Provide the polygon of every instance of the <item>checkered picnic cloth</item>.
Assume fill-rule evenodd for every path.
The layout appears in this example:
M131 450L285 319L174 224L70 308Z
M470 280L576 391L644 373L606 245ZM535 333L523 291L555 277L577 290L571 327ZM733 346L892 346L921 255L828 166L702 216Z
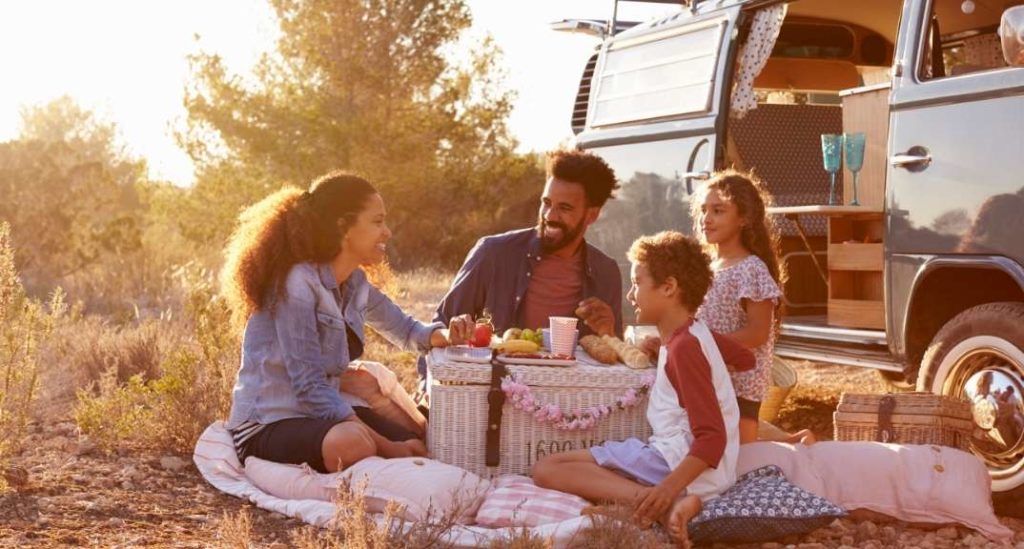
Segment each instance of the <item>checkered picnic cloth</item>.
M580 516L583 509L589 505L586 500L577 496L536 486L530 478L519 475L504 475L494 480L492 490L478 511L476 518L477 525L493 528L508 527L530 527L560 522Z

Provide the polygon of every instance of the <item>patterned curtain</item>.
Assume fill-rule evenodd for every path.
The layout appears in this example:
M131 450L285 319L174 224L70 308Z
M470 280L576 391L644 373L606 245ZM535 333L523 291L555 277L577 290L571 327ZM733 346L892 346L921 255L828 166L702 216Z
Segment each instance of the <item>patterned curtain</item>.
M734 80L735 84L731 97L730 116L741 120L749 111L757 108L757 103L753 88L754 79L764 68L776 42L788 9L788 4L781 3L761 9L755 13L750 31L746 41L740 48L739 59Z

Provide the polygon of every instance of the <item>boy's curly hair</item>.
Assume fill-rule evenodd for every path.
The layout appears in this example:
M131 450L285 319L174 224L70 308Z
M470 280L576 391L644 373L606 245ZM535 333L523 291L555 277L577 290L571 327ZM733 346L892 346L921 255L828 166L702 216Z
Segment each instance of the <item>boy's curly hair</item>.
M702 303L707 292L711 285L713 275L710 266L710 259L698 241L675 231L664 231L653 235L640 237L632 244L627 254L629 261L645 266L656 284L663 284L669 276L675 279L681 291L679 295L681 303L691 311L695 313Z

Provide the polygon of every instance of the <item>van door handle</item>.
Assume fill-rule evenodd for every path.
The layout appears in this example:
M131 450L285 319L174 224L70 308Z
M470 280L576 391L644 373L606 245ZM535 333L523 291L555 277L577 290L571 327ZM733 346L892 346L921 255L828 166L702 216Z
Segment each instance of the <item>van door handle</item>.
M920 171L927 167L932 161L932 157L926 148L919 146L915 146L910 148L907 152L896 154L890 157L890 162L893 167L904 168L913 171Z
M702 170L703 171L692 172L688 172L682 175L684 179L695 179L704 181L710 179L711 175L710 171Z

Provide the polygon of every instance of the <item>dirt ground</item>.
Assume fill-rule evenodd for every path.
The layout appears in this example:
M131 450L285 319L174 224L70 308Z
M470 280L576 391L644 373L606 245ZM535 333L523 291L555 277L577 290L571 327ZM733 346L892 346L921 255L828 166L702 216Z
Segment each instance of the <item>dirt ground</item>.
M294 545L297 534L310 527L288 518L256 509L233 497L222 495L204 482L187 456L163 456L122 448L110 454L101 453L87 440L79 437L72 422L65 418L34 425L26 450L13 461L28 471L29 479L17 492L0 495L0 547L116 547L161 546L186 547L234 546L228 534L241 509L251 508L252 529L249 546L282 548ZM963 527L926 531L898 523L842 520L802 538L751 546L756 547L794 547L802 549L849 547L910 547L933 548L960 547L997 547ZM831 438L832 414L842 390L885 391L873 372L851 368L797 363L800 382L783 407L778 423L786 429L809 427L823 440ZM1005 517L1001 520L1016 532L1011 547L1024 549L1024 521Z

